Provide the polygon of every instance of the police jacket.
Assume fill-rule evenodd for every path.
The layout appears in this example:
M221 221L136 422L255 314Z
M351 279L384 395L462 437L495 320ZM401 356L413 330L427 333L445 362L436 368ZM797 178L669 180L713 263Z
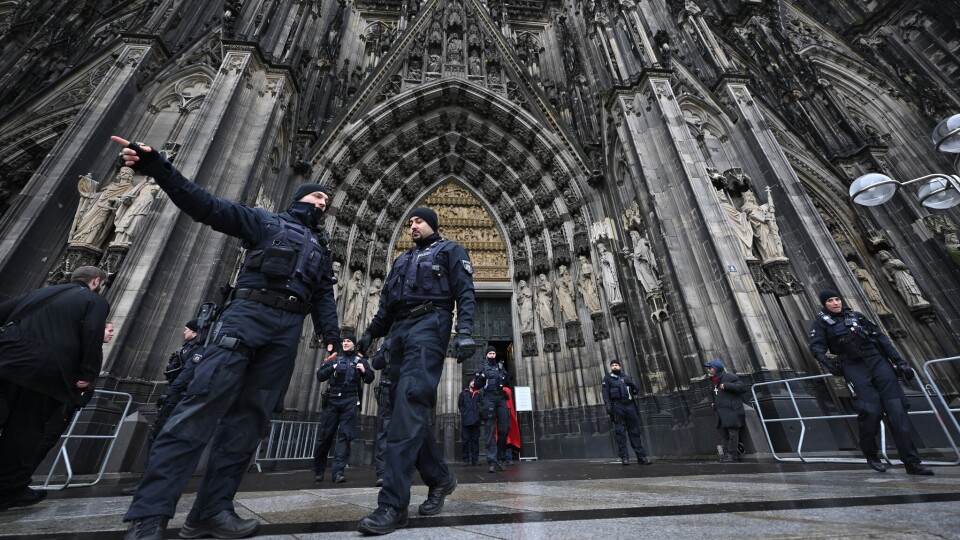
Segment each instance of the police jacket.
M417 306L430 302L437 308L451 312L456 304L457 314L457 334L472 334L475 305L475 298L472 274L473 266L465 249L456 242L442 239L437 232L430 236L417 242L416 246L407 251L395 260L382 290L379 308L366 330L374 338L388 333L396 317Z
M486 393L499 393L510 384L509 374L499 363L495 364L491 364L486 360L478 372L475 375L476 387Z
M373 382L375 374L367 362L351 351L339 354L334 360L325 363L317 370L317 377L320 382L329 381L328 388L332 394L349 395L358 395L364 383L369 384ZM365 367L362 374L357 367L359 363Z
M75 385L77 381L93 382L101 370L104 329L110 306L107 300L80 281L38 289L0 303L0 323L6 327L0 340L0 378L65 403L75 403L81 395ZM20 319L18 313L26 312L26 317Z
M472 426L481 424L479 412L480 406L480 392L467 388L461 392L458 398L458 409L461 415L461 426Z
M193 359L194 355L198 353L202 350L203 344L198 337L185 341L179 349L175 351L169 360L164 372L165 377L168 383L174 382Z
M611 372L604 376L602 383L602 391L605 407L610 408L613 403L626 402L631 400L633 396L639 393L638 387L631 377L623 375L617 375Z
M837 356L840 361L848 361L879 354L895 362L903 362L902 357L887 337L874 322L861 313L845 307L838 315L821 310L812 323L809 340L810 351L819 362L825 363L827 359L826 355L828 351Z
M738 376L723 370L717 374L717 382L713 387L713 391L710 395L710 399L718 415L717 427L729 428L740 427L744 425L745 410L741 395L748 390L747 385L740 380ZM724 388L720 389L721 383Z
M184 345L178 350L178 354L183 363L175 379L169 383L164 393L167 398L178 398L180 394L186 391L187 387L192 380L197 364L202 360L203 344L198 337L184 343Z
M277 213L261 208L252 208L217 197L191 182L163 157L154 152L145 164L133 167L138 171L154 178L173 203L194 220L210 226L216 231L239 238L243 247L248 250L236 283L236 289L262 289L284 296L292 296L305 304L309 303L315 329L326 345L339 343L339 330L334 297L332 263L330 252L320 235L315 232L318 218L311 204L294 202L287 212Z

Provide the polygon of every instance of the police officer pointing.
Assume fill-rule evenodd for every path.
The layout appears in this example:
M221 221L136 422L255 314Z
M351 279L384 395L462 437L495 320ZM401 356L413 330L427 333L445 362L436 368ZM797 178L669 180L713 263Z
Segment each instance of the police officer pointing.
M240 238L247 251L237 280L235 293L212 329L213 335L185 395L153 443L147 468L124 519L134 522L126 538L161 538L168 519L174 516L178 500L209 439L213 438L205 473L194 504L179 535L183 538L215 537L240 539L254 534L259 529L260 521L241 519L234 510L233 499L258 443L266 435L271 414L280 404L293 372L304 317L309 313L329 352L340 342L334 295L330 253L319 233L330 193L319 184L300 185L287 211L279 214L260 208L251 208L213 196L181 175L165 158L149 146L134 144L115 136L111 140L125 147L120 155L127 166L154 178L173 203L192 218L226 234Z
M851 384L859 405L858 420L861 449L869 466L878 472L885 472L886 468L878 453L877 439L884 414L907 473L918 475L934 475L933 471L920 463L921 459L911 438L903 391L897 380L898 375L908 380L915 378L915 373L876 324L861 313L844 306L844 302L838 291L827 289L818 294L823 308L815 318L810 331L809 344L811 353L832 375L842 376ZM835 360L825 356L828 351L837 356Z
M471 336L475 304L472 264L465 249L455 242L441 238L437 214L430 208L415 208L409 216L410 232L415 245L395 260L382 291L380 307L358 343L358 349L364 354L372 339L391 333L390 364L399 364L392 418L387 433L387 446L383 484L378 499L378 508L359 523L358 531L367 534L386 534L408 524L407 510L414 466L418 468L422 478L429 488L427 500L418 508L421 515L434 515L442 509L444 498L456 488L457 480L449 471L438 450L430 421L431 411L436 407L437 391L452 326L452 309L457 308L457 333L452 346L453 355L461 362L475 353L476 345Z
M333 468L333 482L342 483L346 481L344 472L350 453L350 444L355 435L355 422L359 409L359 398L362 392L362 385L371 383L375 379L375 374L368 363L358 356L354 348L355 336L351 333L342 337L342 352L333 359L329 359L317 370L317 377L320 382L329 381L323 401L323 412L318 440L314 454L314 468L315 480L319 482L323 480L328 452L335 436L337 440Z
M506 459L506 447L507 437L511 424L511 418L503 389L509 385L509 374L497 360L496 348L488 345L487 349L485 363L475 375L476 384L481 390L481 415L484 420L488 469L489 474L504 470L503 464Z

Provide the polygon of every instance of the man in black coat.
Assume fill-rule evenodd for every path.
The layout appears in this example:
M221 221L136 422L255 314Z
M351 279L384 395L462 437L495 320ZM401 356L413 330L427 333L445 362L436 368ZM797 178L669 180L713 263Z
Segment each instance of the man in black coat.
M106 320L111 306L98 292L107 274L97 267L85 266L73 270L71 283L43 288L0 303L0 320L4 324L0 333L0 455L0 509L31 505L43 500L47 492L30 490L29 485L36 465L35 454L47 422L68 403L74 404L100 372Z
M184 397L154 440L146 470L123 520L134 522L126 537L132 539L161 539L168 519L175 514L178 501L209 441L211 446L202 483L179 535L183 538L215 537L242 538L255 534L261 523L255 519L242 519L236 513L233 500L259 442L268 433L272 414L281 405L294 370L304 319L310 313L316 334L330 353L341 344L333 288L332 259L322 227L331 191L317 184L303 184L296 189L286 212L275 212L249 207L215 196L189 180L153 148L113 137L113 141L124 146L121 153L124 164L154 179L173 204L196 221L241 240L241 246L247 249L230 302L221 313Z
M723 463L730 463L740 461L739 452L739 433L745 422L745 410L741 396L747 389L747 385L740 380L738 376L725 370L723 363L719 360L713 360L704 364L713 388L710 398L712 409L717 412L717 427L721 434L724 450Z

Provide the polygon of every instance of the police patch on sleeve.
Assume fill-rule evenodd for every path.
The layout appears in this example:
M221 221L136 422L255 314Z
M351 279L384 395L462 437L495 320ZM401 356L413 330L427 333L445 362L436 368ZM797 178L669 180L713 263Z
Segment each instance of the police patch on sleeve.
M472 263L468 260L461 260L461 262L464 268L467 273L472 275L473 273L473 268Z

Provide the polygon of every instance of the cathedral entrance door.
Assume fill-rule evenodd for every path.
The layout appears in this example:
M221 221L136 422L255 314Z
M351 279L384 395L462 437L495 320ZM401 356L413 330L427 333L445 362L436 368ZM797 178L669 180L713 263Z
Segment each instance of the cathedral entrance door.
M512 311L512 303L510 298L482 297L482 293L478 293L473 332L473 336L477 344L477 350L473 356L461 365L464 382L477 372L485 358L486 346L491 345L497 349L498 359L503 360L509 372L514 373L511 356L513 350Z

